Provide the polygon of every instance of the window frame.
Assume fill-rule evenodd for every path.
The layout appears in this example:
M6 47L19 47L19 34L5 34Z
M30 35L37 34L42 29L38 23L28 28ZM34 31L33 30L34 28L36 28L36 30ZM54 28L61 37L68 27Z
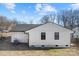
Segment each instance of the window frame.
M55 40L59 40L59 32L54 32L54 38Z
M46 40L46 32L41 32L41 40Z

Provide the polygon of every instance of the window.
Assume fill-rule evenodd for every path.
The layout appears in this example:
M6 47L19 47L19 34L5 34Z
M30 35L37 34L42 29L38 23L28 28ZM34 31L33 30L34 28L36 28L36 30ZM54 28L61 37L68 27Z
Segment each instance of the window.
M55 40L59 40L59 32L55 32L54 34L54 38Z
M41 32L41 40L45 40L46 38L46 33L45 32Z

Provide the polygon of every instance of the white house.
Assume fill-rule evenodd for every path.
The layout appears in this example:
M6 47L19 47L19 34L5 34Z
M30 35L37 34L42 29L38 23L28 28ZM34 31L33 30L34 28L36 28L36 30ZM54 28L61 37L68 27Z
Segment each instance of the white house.
M11 31L12 35L11 36L11 42L15 42L13 41L17 39L19 42L24 43L28 43L29 45L29 47L70 47L70 43L71 45L70 40L71 42L70 37L70 33L72 33L72 31L63 27L53 23L48 23L44 24L32 24L20 25L16 25Z

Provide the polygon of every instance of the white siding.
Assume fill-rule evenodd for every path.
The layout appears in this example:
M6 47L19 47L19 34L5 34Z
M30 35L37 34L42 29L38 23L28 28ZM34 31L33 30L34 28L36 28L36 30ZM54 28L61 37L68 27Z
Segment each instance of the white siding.
M29 46L35 45L36 46L46 45L48 47L54 47L54 45L59 45L61 47L65 47L65 45L69 45L67 46L70 47L70 33L71 31L67 29L61 27L55 24L49 23L46 24L41 26L39 26L36 28L32 29L28 31L25 32L29 32ZM46 40L41 40L41 32L46 32ZM59 32L59 40L55 40L54 37L54 32Z
M28 43L28 34L26 34L23 32L12 32L11 35L11 42L15 42L14 41L16 38L19 42L24 43Z

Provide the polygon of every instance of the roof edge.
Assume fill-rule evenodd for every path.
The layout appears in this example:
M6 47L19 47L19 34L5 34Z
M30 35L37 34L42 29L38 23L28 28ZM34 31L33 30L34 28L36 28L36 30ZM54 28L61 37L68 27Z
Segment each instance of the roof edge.
M52 22L47 22L50 23L52 23L56 25L66 29L70 31L73 31L69 29L57 24ZM31 29L33 29L40 26L47 24L47 23L43 23L45 24L40 24L40 25L33 28ZM30 29L26 31L32 30Z

